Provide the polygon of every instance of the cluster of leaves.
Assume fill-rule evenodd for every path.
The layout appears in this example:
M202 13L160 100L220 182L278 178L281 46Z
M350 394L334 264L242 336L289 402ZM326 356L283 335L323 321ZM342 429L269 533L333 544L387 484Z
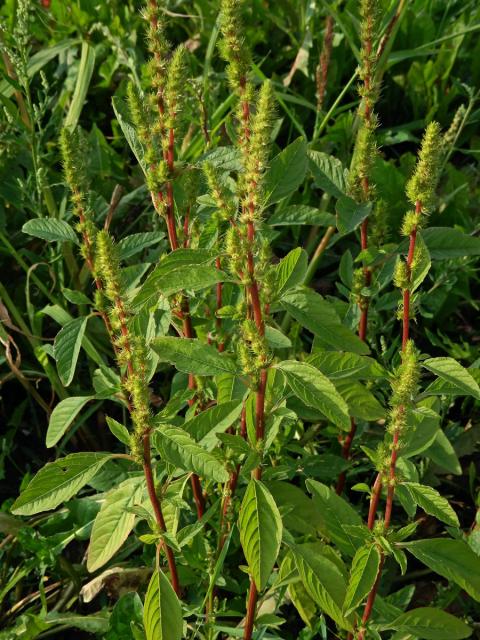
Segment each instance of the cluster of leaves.
M135 3L43 2L17 1L0 8L6 26L0 35L4 76L0 88L0 238L4 278L0 278L0 305L5 424L0 472L9 485L1 511L0 638L61 637L69 629L107 639L325 638L458 640L471 636L480 608L480 549L476 514L479 368L475 329L478 240L471 202L478 193L475 81L479 75L476 35L480 9L460 3L390 2L312 2L245 3L210 0L165 5L149 0L142 17ZM423 128L434 117L442 124L430 126L415 170Z

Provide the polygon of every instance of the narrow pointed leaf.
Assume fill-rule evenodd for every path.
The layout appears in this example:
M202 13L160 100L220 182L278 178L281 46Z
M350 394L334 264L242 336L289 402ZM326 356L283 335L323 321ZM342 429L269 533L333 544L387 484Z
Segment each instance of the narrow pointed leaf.
M84 334L88 317L78 317L64 325L55 338L54 345L54 353L59 376L65 388L70 385L73 379Z
M112 458L112 454L106 453L74 453L44 466L34 477L26 488L16 500L11 510L15 515L31 515L56 508L57 506L75 496L79 490L91 480L106 462Z
M166 361L171 363L180 371L201 376L210 375L218 375L224 373L237 373L237 367L235 363L228 355L220 353L212 346L203 343L199 340L195 339L181 339L167 336L157 338L151 342L151 347L158 355L161 361Z
M353 559L347 591L343 607L345 615L348 615L358 607L369 593L375 583L377 577L380 564L380 554L376 545L361 546L357 551Z
M410 495L417 505L427 513L437 518L448 525L459 528L460 524L457 515L446 499L438 491L431 487L413 482L403 482L401 486L406 487Z
M195 442L191 436L185 431L179 427L171 425L161 425L159 429L155 432L153 440L155 445L166 460L175 466L208 478L218 482L228 482L229 475L222 463L211 453Z
M421 640L462 640L471 636L473 630L460 619L442 610L431 607L421 607L406 612L401 615L390 624L387 628L401 631Z
M480 401L480 389L478 384L469 372L462 365L452 358L446 357L439 357L437 358L431 358L423 361L422 365L427 369L449 384L459 389L459 395L469 395Z
M410 553L436 573L457 584L469 594L476 601L480 602L480 558L469 546L465 541L449 539L438 538L415 541L404 544Z
M143 477L134 477L126 480L109 492L93 524L87 556L87 569L91 572L95 571L108 562L121 547L132 530L135 520L135 514L127 509L141 503L144 482Z
M146 636L146 640L182 640L183 634L183 623L181 606L177 596L164 573L160 570L156 570L152 576L147 591L145 599L143 618Z
M65 433L81 410L90 400L94 399L94 396L73 396L65 399L58 403L51 414L46 436L46 446L51 447L55 446Z
M317 369L310 364L288 360L275 365L284 373L288 384L295 395L306 404L319 410L335 424L341 428L348 431L350 427L349 409L346 403L333 384Z
M242 502L239 517L240 540L249 568L258 590L262 592L268 581L277 558L280 547L283 526L280 514L273 498L265 485L256 479L252 479L248 486Z

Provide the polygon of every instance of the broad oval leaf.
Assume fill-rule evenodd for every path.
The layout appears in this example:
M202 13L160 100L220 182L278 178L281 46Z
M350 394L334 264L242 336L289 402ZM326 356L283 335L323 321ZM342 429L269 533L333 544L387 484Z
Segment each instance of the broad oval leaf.
M381 555L375 544L361 546L355 554L352 563L349 580L343 608L346 617L359 606L374 586L379 571Z
M414 482L402 482L402 486L406 488L417 505L427 513L437 518L448 525L459 528L460 524L457 515L446 499L435 489L429 486L422 485Z
M100 510L95 519L92 530L87 555L87 569L92 573L109 561L121 547L132 530L135 520L135 514L128 509L141 502L144 482L144 477L134 477L126 480L109 492Z
M478 384L469 372L459 363L455 359L448 357L437 357L428 359L422 362L422 366L436 375L447 383L458 389L458 395L469 395L480 401L480 389Z
M316 151L309 151L308 155L309 159L309 167L314 179L315 186L321 189L330 195L336 198L340 198L346 195L346 183L348 172L343 166L340 160L332 156L322 152Z
M298 323L310 331L322 341L337 350L353 352L357 354L364 355L369 353L369 347L362 341L347 327L343 325L334 307L315 291L303 286L299 286L286 292L279 302Z
M410 553L436 573L456 583L480 603L480 558L469 546L465 541L439 538L415 541L403 544Z
M54 346L54 353L59 376L65 388L70 385L73 379L80 350L87 323L88 317L79 317L65 324L55 337Z
M372 207L371 203L358 204L352 199L346 196L339 199L336 206L337 220L337 227L340 234L345 235L355 230L370 214Z
M346 592L346 580L339 567L333 560L317 550L314 545L306 544L304 545L296 545L292 549L299 574L308 594L325 614L331 617L342 628L351 631L353 626L351 620L341 612Z
M112 458L115 454L93 453L74 453L46 465L37 473L17 499L11 509L12 513L19 515L31 515L56 508L60 504L68 500L77 494L77 492L91 480L105 463Z
M23 225L22 232L29 235L40 238L49 242L57 241L62 242L72 242L76 244L80 244L78 238L74 230L66 221L49 218L41 218L30 220Z
M432 258L436 260L456 258L460 257L480 255L480 238L465 234L459 230L451 227L430 227L422 231L423 238Z
M442 610L431 607L421 607L406 612L401 615L392 622L387 628L401 631L423 640L462 640L471 636L473 630L460 619Z
M298 247L288 253L275 268L276 284L276 294L280 296L289 289L303 283L308 267L308 254L302 248Z
M326 485L316 481L309 479L306 482L307 489L312 493L313 500L317 508L318 515L321 520L320 531L325 537L335 543L343 553L352 557L355 553L358 545L356 540L346 531L345 526L358 525L362 525L362 521L360 515L347 501Z
M322 227L331 226L335 226L335 217L331 214L314 207L306 205L291 205L273 213L267 221L270 226L290 226L313 225Z
M220 353L212 346L203 343L199 340L195 339L179 338L167 336L157 338L151 342L150 347L158 354L160 361L169 362L175 366L179 371L186 373L190 373L201 376L219 375L225 373L237 373L237 367L235 363L228 355Z
M306 404L317 409L327 416L332 422L341 428L348 431L351 425L348 406L333 384L318 370L310 364L291 360L282 362L274 366L283 372L288 384L295 395Z
M203 447L210 450L217 444L217 440L216 435L225 431L237 420L240 415L242 408L242 403L237 400L233 400L209 408L199 413L183 424L183 429L187 432Z
M239 516L239 528L241 544L253 579L258 590L262 592L267 583L278 556L282 535L283 527L280 514L272 496L264 484L256 479L252 479L247 488L242 503Z
M228 482L229 475L222 463L211 453L195 442L191 436L185 431L179 427L171 425L161 425L154 435L153 439L156 447L168 462L187 471L193 472L200 476L204 476L217 482Z
M132 234L123 238L118 242L117 247L120 259L124 260L142 251L147 248L158 244L165 236L164 232L154 231L149 232L144 232Z
M267 195L266 205L273 204L292 194L302 183L305 177L308 162L306 142L301 136L284 149L273 159L265 176L264 190Z
M65 433L81 410L90 400L94 399L94 396L73 396L64 399L56 405L50 417L49 423L46 436L46 446L50 448L56 445L61 438Z
M181 606L177 596L164 573L159 569L154 571L148 587L145 599L143 616L146 638L148 640L182 640L183 634L183 623Z

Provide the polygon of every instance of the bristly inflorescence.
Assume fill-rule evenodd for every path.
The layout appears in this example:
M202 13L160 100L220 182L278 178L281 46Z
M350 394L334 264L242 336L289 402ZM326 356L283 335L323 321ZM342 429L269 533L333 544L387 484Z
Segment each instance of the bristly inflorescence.
M349 187L350 195L358 202L366 202L372 199L374 188L371 179L372 171L378 150L375 135L375 131L378 125L378 119L374 111L379 89L376 79L376 55L374 44L378 36L379 24L379 13L378 0L362 0L360 8L361 28L361 43L359 76L362 81L359 86L359 94L362 100L358 112L360 123L355 144L349 177Z
M124 299L121 275L120 262L117 249L107 231L100 231L97 236L96 251L96 261L99 275L102 280L106 296L110 302L108 311L115 342L116 355L119 366L126 367L126 373L122 380L122 385L130 400L130 410L134 431L131 437L131 447L132 453L140 462L142 457L142 438L151 428L150 395L146 371L148 356L144 338L134 336L129 329L129 313Z
M230 86L241 98L245 90L247 81L251 66L251 57L249 49L245 44L243 34L243 27L242 12L244 4L244 0L222 0L221 5L221 30L223 38L219 45L222 56L228 64L227 73Z
M86 141L80 129L72 130L68 128L63 128L60 137L60 144L65 180L70 189L73 210L78 219L77 230L81 235L83 240L81 251L93 276L95 277L94 247L97 230L90 205L90 185L85 164L85 159L88 155Z
M413 176L408 182L406 190L409 201L414 205L420 203L423 212L428 212L434 207L436 199L435 193L440 175L442 158L444 149L440 126L437 122L431 122L427 127L424 135L415 170Z
M244 170L241 187L245 192L245 198L243 204L245 218L251 220L259 219L261 212L261 206L262 182L267 166L270 148L270 141L275 105L274 91L270 82L264 82L259 91L256 104L256 111L251 120L251 134L248 146L248 153L244 160Z
M390 409L388 419L387 433L391 436L396 436L395 441L390 444L390 449L394 446L400 449L401 445L401 439L405 437L408 424L408 411L414 404L415 398L418 388L419 379L420 375L419 370L418 355L413 341L409 340L406 344L405 348L402 352L402 361L394 373L393 378L391 382L392 394L390 401ZM380 457L381 466L384 473L390 465L390 453L386 451L386 445L382 444L381 450L385 455Z
M147 34L147 43L150 54L149 69L150 91L144 95L134 83L129 84L127 94L131 117L144 151L147 187L152 194L155 207L158 213L162 215L166 214L166 202L160 195L167 181L172 179L174 156L173 139L177 137L183 123L181 115L185 112L187 79L187 50L182 44L172 51L165 35L165 24L164 15L160 10L156 2L152 0L144 11L144 16L148 23Z

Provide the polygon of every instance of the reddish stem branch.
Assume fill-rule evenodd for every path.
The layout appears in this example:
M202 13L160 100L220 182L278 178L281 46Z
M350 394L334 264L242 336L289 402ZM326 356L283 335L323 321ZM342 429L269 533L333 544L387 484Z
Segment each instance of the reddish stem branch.
M157 524L161 532L166 532L166 527L162 511L160 502L155 489L151 461L150 438L150 434L146 433L143 437L143 468L146 480L148 495L153 508L154 513ZM178 597L181 593L174 554L170 547L164 543L165 552L171 577L172 586Z
M388 484L384 520L384 533L388 531L391 521L396 480L396 467L398 459L400 433L398 427L393 434L391 455L388 476ZM403 300L402 343L402 352L405 352L409 338L410 302L411 295L410 287L404 289ZM378 472L371 498L368 522L369 529L373 528L383 481L382 473ZM367 600L362 620L363 626L367 623L370 617L374 604L379 583L382 575L385 558L382 550L380 565L375 584ZM409 248L406 263L408 281L410 285L417 235L417 226L416 224L409 235ZM422 211L422 203L418 200L415 205L415 212L418 218ZM358 640L364 640L365 634L364 626L359 633ZM405 413L405 406L399 406L401 413Z

